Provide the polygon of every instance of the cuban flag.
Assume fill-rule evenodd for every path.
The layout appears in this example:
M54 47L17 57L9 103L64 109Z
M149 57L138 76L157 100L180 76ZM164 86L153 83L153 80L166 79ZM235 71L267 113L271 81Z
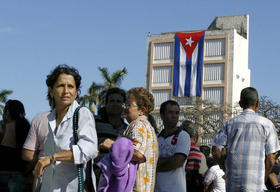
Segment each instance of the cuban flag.
M178 97L182 97L186 96L188 97L197 96L201 97L202 84L203 62L203 57L204 37L205 31L199 31L201 32L187 33L176 33L175 36L174 62L174 70L173 91L173 95Z

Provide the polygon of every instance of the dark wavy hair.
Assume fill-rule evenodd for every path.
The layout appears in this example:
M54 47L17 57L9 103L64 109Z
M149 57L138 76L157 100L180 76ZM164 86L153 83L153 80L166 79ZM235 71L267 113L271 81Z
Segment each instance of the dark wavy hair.
M16 129L15 127L16 133L16 148L22 148L23 145L27 136L30 126L30 124L26 118L25 117L25 111L24 106L20 101L16 100L8 100L5 105L4 109L4 113L9 113L11 120L13 120L15 121ZM8 131L10 130L5 130Z
M70 75L74 78L78 94L77 98L76 99L78 98L80 93L81 79L82 79L78 71L78 70L73 67L71 67L65 64L61 64L63 65L59 65L47 75L46 84L48 87L53 88L53 87L57 80L59 76L59 75L64 74ZM55 107L55 104L48 91L47 98L49 101L50 106L53 108Z

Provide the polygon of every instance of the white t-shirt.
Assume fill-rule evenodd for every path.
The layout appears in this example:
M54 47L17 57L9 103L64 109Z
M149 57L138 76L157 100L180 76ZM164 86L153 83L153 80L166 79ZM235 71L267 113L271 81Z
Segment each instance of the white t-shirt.
M206 174L205 179L204 177L204 182L208 185L210 185L213 181L213 190L212 188L211 192L224 192L226 191L225 186L225 180L222 178L225 174L223 170L221 169L220 169L219 165L215 165L211 167Z
M187 161L186 157L185 163L180 167L171 171L165 172L157 172L156 177L156 179L155 192L186 192L185 165ZM181 131L177 137L176 139L176 134L165 138L161 136L160 135L158 139L159 147L159 158L166 157L170 157L178 153L187 155L189 154L190 146L190 138L188 133L184 131Z

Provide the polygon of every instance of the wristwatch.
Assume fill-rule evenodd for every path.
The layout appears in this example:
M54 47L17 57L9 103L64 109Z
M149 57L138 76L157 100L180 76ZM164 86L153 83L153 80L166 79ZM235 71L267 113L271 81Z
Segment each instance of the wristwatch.
M55 164L56 160L55 162L55 158L54 155L51 155L50 163L53 164Z

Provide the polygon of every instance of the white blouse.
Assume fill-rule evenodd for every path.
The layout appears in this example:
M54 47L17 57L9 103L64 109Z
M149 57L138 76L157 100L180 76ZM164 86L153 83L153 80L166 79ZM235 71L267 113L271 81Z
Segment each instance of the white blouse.
M47 116L48 120L48 126L49 132L44 146L44 150L46 155L51 155L55 153L70 150L73 152L74 162L66 162L56 161L55 165L51 165L45 168L43 175L42 182L42 186L41 191L50 191L61 192L63 191L72 192L70 191L77 192L78 187L77 168L77 164L86 164L90 160L96 157L98 153L97 146L97 137L95 125L95 121L93 115L86 107L82 107L79 111L78 132L78 136L79 140L77 144L78 145L74 145L73 130L73 117L75 109L80 105L75 101L74 101L58 127L56 131L56 110L54 110ZM93 182L95 185L95 176L92 170Z

